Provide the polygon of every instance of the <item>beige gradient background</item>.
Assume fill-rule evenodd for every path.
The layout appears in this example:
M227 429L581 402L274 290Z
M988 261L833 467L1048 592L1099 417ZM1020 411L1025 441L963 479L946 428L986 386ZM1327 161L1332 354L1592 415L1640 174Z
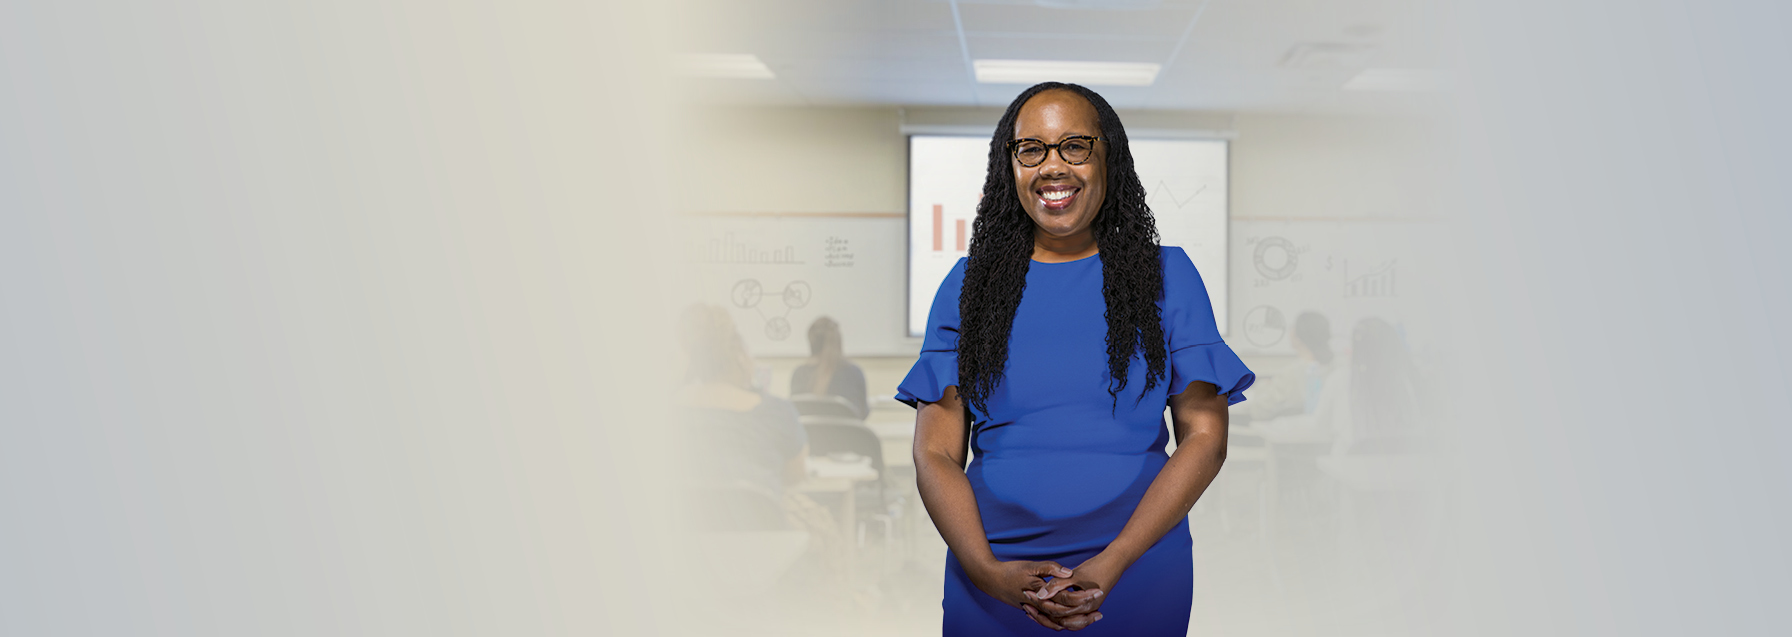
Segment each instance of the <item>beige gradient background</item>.
M0 635L718 635L726 624L693 624L729 587L729 573L696 562L667 527L670 444L659 403L673 374L663 313L682 293L663 228L681 190L723 185L750 173L716 173L671 145L690 110L655 64L686 38L674 11L655 3L369 2L0 3ZM1420 139L1402 135L1386 167L1425 156L1423 198L1447 216L1455 286L1435 299L1452 365L1449 492L1440 541L1365 618L1317 612L1326 596L1278 609L1302 620L1217 634L1602 635L1784 635L1792 586L1792 469L1792 256L1792 181L1787 7L1753 2L1458 0L1439 12L1455 43L1456 90ZM1268 139L1349 138L1316 122L1262 120ZM1234 186L1295 206L1315 193L1269 175ZM1378 174L1355 201L1407 198L1401 174ZM902 185L836 196L879 209ZM1283 164L1291 181L1326 179L1320 162ZM729 632L796 635L804 626L750 625ZM851 113L815 125L853 128Z

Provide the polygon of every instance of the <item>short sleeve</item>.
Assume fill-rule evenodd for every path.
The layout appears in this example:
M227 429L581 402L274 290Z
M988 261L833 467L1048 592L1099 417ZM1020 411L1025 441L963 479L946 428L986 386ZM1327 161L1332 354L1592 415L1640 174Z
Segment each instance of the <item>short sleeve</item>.
M1214 319L1211 301L1199 273L1185 251L1178 247L1163 247L1164 275L1163 322L1165 327L1171 379L1170 394L1181 394L1194 380L1215 384L1220 394L1227 396L1228 404L1236 404L1245 400L1243 392L1255 382L1255 375L1222 339Z
M919 409L919 402L935 402L942 398L946 387L958 385L958 373L956 355L960 324L959 301L966 264L966 258L960 258L941 284L930 309L922 347L918 360L899 386L895 399Z

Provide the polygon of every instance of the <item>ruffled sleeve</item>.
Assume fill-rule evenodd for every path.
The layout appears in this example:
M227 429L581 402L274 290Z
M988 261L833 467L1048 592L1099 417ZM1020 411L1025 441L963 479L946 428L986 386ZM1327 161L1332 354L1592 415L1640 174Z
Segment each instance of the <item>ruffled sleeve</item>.
M1194 380L1215 384L1220 394L1227 396L1229 405L1245 401L1244 391L1254 383L1255 375L1222 339L1215 322L1210 298L1198 271L1183 249L1176 247L1164 247L1162 254L1164 262L1164 296L1162 317L1166 333L1171 376L1170 394L1181 394Z
M930 310L922 347L918 360L898 387L896 399L918 409L920 402L935 402L942 398L946 387L959 384L956 355L960 324L959 301L966 263L961 257L940 285Z

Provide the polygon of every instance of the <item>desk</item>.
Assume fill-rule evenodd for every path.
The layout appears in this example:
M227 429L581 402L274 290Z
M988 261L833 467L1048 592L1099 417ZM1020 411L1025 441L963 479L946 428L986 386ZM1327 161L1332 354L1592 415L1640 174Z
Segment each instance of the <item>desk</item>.
M836 522L841 528L842 538L853 538L856 518L855 484L862 482L877 481L880 477L870 464L869 458L857 463L840 462L831 458L811 456L807 460L808 479L794 487L794 491L806 493L841 493L842 503L841 519ZM848 545L854 544L848 540Z
M1306 461L1329 452L1334 437L1330 430L1318 426L1311 415L1305 416L1290 416L1232 428L1231 435L1241 440L1254 438L1263 441L1259 457L1247 453L1247 457L1264 461L1266 481L1263 522L1273 543L1273 538L1282 520L1282 508L1281 493L1288 469L1298 463L1304 466Z
M900 414L904 418L875 418L867 420L866 424L881 440L885 467L913 466L912 448L915 423L913 409L907 414Z

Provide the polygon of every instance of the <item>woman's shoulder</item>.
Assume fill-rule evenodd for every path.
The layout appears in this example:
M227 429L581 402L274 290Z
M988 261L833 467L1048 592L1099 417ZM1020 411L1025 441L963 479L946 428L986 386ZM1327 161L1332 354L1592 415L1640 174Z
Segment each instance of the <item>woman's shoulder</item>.
M1185 249L1179 246L1164 245L1160 247L1160 259L1166 267L1166 273L1173 267L1180 268L1186 265L1187 268L1193 269L1193 264Z
M1203 285L1200 274L1187 253L1181 246L1160 246L1160 258L1163 264L1164 283L1167 289L1172 288L1178 288L1189 285Z

